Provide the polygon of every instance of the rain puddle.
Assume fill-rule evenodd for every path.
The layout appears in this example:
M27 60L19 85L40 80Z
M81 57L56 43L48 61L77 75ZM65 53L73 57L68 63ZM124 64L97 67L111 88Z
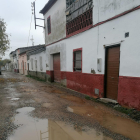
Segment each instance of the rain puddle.
M137 123L129 119L120 117L107 112L107 111L99 109L98 107L90 106L69 106L71 107L67 107L67 110L76 114L92 118L95 120L97 120L100 124L101 125L106 128L116 133L121 134L124 136L133 140L140 140L140 124Z
M63 122L49 120L45 119L41 119L33 118L30 116L29 115L30 112L34 110L34 108L30 107L25 107L17 110L18 114L15 117L14 121L15 125L19 125L20 127L7 139L10 140L114 140L110 138L103 135L104 134L93 129L88 130L90 131L85 131L85 129L80 126L76 125L68 125Z
M42 107L46 107L47 108L51 106L51 103L44 103L43 102Z
M13 98L10 100L15 101L16 101L20 99L21 98Z

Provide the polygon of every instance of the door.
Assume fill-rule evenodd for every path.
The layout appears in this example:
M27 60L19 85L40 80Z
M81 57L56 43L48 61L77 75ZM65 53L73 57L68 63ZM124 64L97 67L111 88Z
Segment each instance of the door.
M28 64L28 75L29 73L29 62Z
M61 78L60 65L60 53L56 54L54 54L53 57L53 62L54 76L54 81L56 82L60 82Z
M24 75L24 61L22 61L23 73Z
M107 85L106 90L106 97L114 100L117 100L118 90L119 77L119 73L120 57L120 46L115 47L109 48L107 50L107 54L106 69L106 87Z

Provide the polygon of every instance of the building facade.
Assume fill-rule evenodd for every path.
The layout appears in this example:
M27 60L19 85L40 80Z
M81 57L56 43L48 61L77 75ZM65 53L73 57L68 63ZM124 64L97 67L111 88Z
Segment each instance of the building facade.
M46 66L47 68L46 61L46 57L47 59L46 54L46 49L45 45L40 45L40 47L36 49L29 51L25 54L27 54L28 68L28 73L29 75L37 77L41 79L46 80L47 76L46 78Z
M139 71L140 67L139 63L140 55L139 39L140 23L140 19L136 17L140 14L140 0L108 0L104 1L100 0L77 0L79 1L70 0L64 1L66 0L50 0L40 12L44 15L45 21L45 34L46 56L46 66L47 64L46 72L48 77L53 81L60 82L69 88L93 97L105 98L109 98L118 101L121 105L128 106L133 108L140 109L140 73Z

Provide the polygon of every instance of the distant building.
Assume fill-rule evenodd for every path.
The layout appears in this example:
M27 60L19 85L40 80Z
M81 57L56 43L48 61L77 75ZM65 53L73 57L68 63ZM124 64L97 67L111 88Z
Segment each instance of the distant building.
M32 49L32 50L27 52L26 55L27 53L27 58L28 62L27 60L28 68L28 74L42 79L45 80L46 80L46 67L47 69L46 61L46 57L47 59L46 54L46 49L45 45L40 45L40 47L36 49Z
M26 75L28 75L28 68L29 70L28 66L29 66L27 63L27 52L30 51L37 50L35 49L41 48L41 45L38 45L34 46L22 48L17 49L18 51L18 59L19 73Z

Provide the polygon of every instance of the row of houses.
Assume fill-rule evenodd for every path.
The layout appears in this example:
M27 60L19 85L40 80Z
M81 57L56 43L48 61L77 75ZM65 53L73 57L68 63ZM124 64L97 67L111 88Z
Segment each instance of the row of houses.
M71 89L93 97L104 98L109 98L118 101L121 105L135 108L140 110L140 38L140 18L138 18L140 14L140 0L66 0L49 0L48 2L40 12L44 17L45 45L41 45L23 48L20 48L10 53L14 68L13 70L22 74L27 74L34 75L52 82L54 81L62 84Z

